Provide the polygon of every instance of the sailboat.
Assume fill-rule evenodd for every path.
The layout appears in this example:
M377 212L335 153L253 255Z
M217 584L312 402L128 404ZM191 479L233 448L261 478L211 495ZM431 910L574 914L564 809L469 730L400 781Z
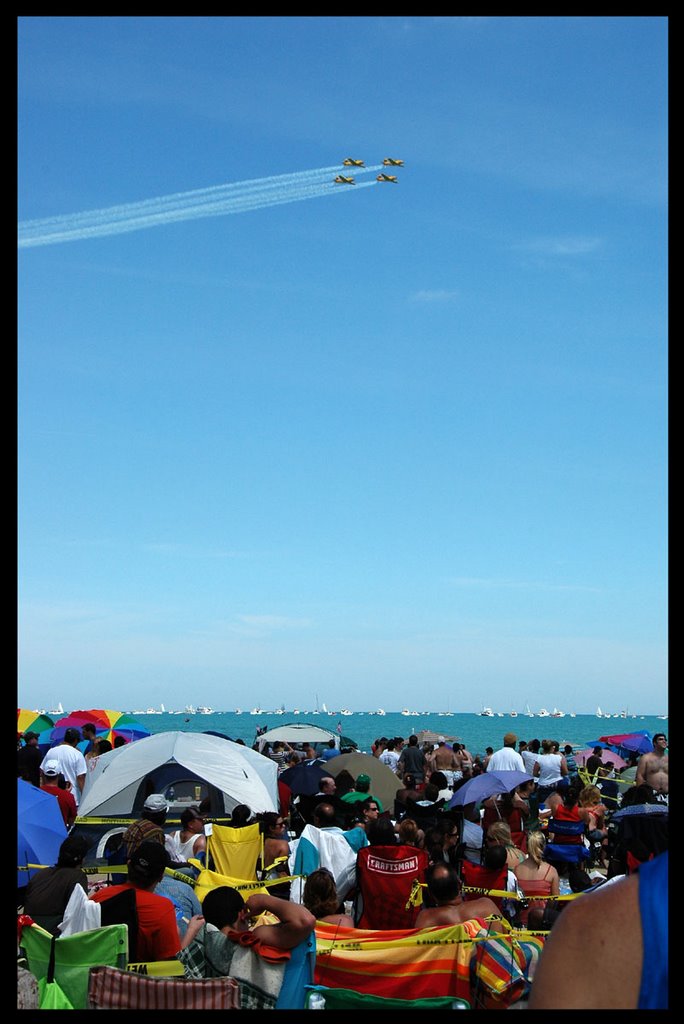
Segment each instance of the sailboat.
M600 718L604 717L603 713L600 707L601 706L597 706L596 717Z
M59 716L64 715L64 710L61 702L59 702L56 709L51 710L47 713L51 716Z

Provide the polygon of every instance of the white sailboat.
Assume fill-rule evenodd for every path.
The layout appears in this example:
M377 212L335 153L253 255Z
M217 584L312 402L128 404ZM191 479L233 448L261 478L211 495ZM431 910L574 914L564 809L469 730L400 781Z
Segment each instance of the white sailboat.
M56 709L51 710L47 713L51 716L60 716L64 715L64 710L61 702L59 702Z

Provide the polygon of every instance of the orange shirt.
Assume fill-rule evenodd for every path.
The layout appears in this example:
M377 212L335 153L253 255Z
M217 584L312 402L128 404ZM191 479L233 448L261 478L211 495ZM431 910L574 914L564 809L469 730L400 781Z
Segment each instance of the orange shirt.
M171 900L166 897L140 889L127 882L119 885L110 886L95 893L91 898L95 902L101 903L127 889L134 889L135 893L138 919L137 960L142 962L174 959L180 948L180 942L174 905Z

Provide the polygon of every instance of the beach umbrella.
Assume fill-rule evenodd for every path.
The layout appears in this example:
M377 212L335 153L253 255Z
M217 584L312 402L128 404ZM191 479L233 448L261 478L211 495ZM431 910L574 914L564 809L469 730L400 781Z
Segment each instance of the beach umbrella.
M533 779L532 775L514 770L494 770L484 772L465 783L455 792L449 803L448 808L480 802L495 794L510 792L518 786Z
M49 715L37 713L36 711L18 708L17 728L18 734L22 734L28 731L33 731L39 735L38 746L45 751L49 750L51 730L54 728L54 721Z
M646 730L641 730L635 732L623 734L614 734L610 736L604 736L600 737L601 741L605 742L608 746L617 748L619 752L625 751L629 753L637 753L642 754L651 752L653 748L651 733Z
M420 745L425 742L428 742L434 744L443 741L450 745L454 742L460 739L456 736L447 735L430 730L422 730L417 733L418 744Z
M603 749L606 755L605 760L610 760L614 765L618 769L625 767L627 763L621 756L604 746ZM588 758L593 755L593 747L587 747L574 754L576 764L581 767L585 765Z
M669 811L668 805L657 803L652 804L634 804L620 809L614 812L611 817L611 821L618 820L629 817L668 815Z
M30 863L46 866L52 865L56 862L61 844L68 835L58 801L56 797L18 778L17 783L17 866L24 866ZM36 870L18 871L17 885L21 887L25 886Z
M107 716L107 723L102 732L96 721L97 737L109 740L113 744L116 738L123 737L128 743L151 736L150 730L131 715L118 711L106 710L102 713Z
M133 716L112 709L92 709L74 711L56 722L51 735L51 745L54 746L63 741L65 732L69 728L76 728L80 731L84 725L90 723L96 727L96 738L106 739L113 744L117 736L122 736L128 742L146 737L150 735L149 729L138 722ZM81 740L78 745L79 749L86 749L87 741Z
M381 801L384 808L392 810L397 790L402 787L401 781L389 767L371 755L358 752L337 755L327 762L327 772L335 778L344 768L355 778L361 774L366 774L371 778L370 793Z
M288 786L293 795L314 795L319 791L321 778L331 777L332 773L328 768L325 762L314 761L301 763L286 769L279 776L279 780Z
M632 732L599 737L598 741L587 741L586 746L600 746L607 747L624 756L628 756L632 753L644 754L652 751L652 734L646 730Z
M94 724L99 735L108 727L107 712L101 709L94 710L76 710L56 721L50 735L50 745L55 746L63 742L67 729L74 728L80 732L83 726L89 723ZM80 749L87 744L83 740L79 745Z

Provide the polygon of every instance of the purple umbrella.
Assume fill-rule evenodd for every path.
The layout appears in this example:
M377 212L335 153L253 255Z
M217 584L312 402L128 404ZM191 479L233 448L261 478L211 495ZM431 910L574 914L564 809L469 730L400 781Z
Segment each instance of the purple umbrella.
M450 800L448 807L462 806L472 803L480 802L495 794L509 792L525 782L533 781L533 776L529 774L515 770L492 770L481 774L470 780L460 787Z

